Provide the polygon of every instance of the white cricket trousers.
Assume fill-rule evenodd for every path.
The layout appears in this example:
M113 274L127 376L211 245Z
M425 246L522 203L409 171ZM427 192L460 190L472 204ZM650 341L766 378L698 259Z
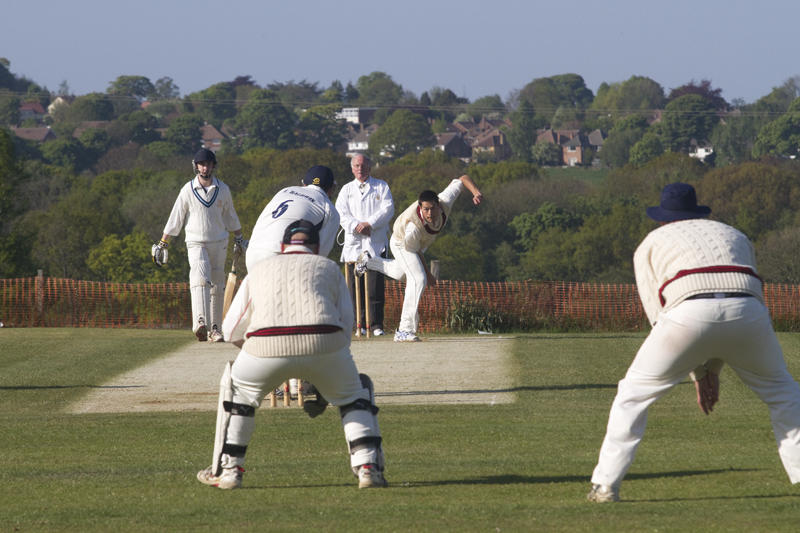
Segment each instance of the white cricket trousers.
M217 241L204 242L186 241L187 253L190 269L189 279L193 321L192 330L197 331L199 324L199 319L202 317L207 327L214 325L222 326L222 308L225 279L225 273L224 269L227 252L228 239Z
M619 382L618 391L611 408L606 434L592 478L592 483L618 487L633 461L637 447L644 435L649 406L687 376L690 371L712 358L723 359L768 407L780 457L791 483L800 483L800 387L788 371L766 307L756 297L686 300L660 317L641 347L623 379Z
M407 251L401 242L390 238L390 248L394 259L386 259L378 257L370 258L367 264L368 268L382 273L394 279L406 282L400 321L398 328L401 331L416 333L419 325L418 305L427 282L426 272L422 261L417 253Z
M274 357L256 357L241 349L231 369L232 389L232 402L258 407L266 394L291 378L302 379L309 382L334 406L343 406L362 399L372 402L368 389L363 386L349 348L345 347L335 352L302 356ZM364 437L381 437L375 414L365 410L353 410L342 420L346 441L352 442ZM255 417L232 416L229 424L226 442L243 446L248 445L255 427ZM351 467L356 468L362 464L383 462L378 456L380 448L359 450L351 454Z

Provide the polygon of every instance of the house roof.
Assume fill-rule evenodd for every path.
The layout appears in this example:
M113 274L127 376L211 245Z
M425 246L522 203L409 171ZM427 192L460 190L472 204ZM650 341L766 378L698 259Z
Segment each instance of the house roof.
M48 127L19 127L21 128L13 127L11 129L16 136L22 139L38 142L43 142L47 140L55 139L56 137L55 133Z
M46 112L42 105L38 102L24 102L20 104L19 109L21 111L28 110L38 114L44 115Z
M83 121L77 126L73 132L73 137L78 138L88 129L105 129L109 127L111 123L110 121Z
M225 135L212 125L206 124L201 127L201 138L205 140L208 139L221 139L225 138Z
M439 146L446 146L456 140L461 140L463 143L463 138L461 134L457 132L444 132L436 135L436 144Z

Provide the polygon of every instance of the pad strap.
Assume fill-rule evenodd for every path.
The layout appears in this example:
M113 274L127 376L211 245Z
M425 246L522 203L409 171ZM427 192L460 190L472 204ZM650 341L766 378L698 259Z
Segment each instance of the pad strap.
M370 412L374 415L378 414L379 408L367 400L363 399L357 399L357 400L349 404L340 407L340 415L343 419L346 414L352 411L357 410L365 410Z
M359 450L364 449L370 449L368 450L376 449L380 447L382 441L382 437L372 436L367 436L356 439L349 443L350 449L351 454L352 454Z
M240 404L228 401L224 401L223 406L224 410L232 415L251 417L255 417L255 407L243 404Z

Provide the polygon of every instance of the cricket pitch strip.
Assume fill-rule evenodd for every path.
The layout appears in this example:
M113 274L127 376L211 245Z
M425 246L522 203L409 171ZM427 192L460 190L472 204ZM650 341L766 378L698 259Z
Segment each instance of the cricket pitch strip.
M385 338L352 341L351 349L359 371L370 375L375 385L377 405L398 404L498 404L514 402L511 351L514 337L492 336L468 337L433 337L417 343L395 343L388 334ZM97 388L67 408L68 413L93 413L171 411L216 411L220 377L226 360L234 360L239 350L228 343L194 343L149 364L120 375Z

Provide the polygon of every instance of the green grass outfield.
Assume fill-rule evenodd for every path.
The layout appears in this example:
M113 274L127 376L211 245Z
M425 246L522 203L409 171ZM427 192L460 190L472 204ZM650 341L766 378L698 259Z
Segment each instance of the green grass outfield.
M350 473L338 414L332 409L313 421L296 409L259 410L256 432L249 451L243 490L221 491L199 484L195 472L209 464L215 413L64 414L65 405L116 375L187 343L187 332L165 331L71 329L4 329L0 331L0 531L581 531L796 531L800 520L800 487L791 486L780 464L766 409L728 368L723 372L721 402L709 418L695 406L693 386L683 383L652 408L648 431L622 489L622 503L610 505L590 504L585 498L616 386L644 336L628 334L539 334L520 337L514 345L517 403L500 405L383 406L380 416L387 457L388 490L358 490ZM800 377L800 334L780 334L791 371Z

